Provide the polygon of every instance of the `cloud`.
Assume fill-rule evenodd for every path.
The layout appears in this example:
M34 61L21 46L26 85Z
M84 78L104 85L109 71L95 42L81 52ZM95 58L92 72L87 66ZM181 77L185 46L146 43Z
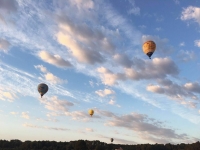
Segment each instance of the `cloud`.
M40 69L40 71L44 73L43 75L45 79L46 80L51 83L56 84L68 83L67 82L67 80L63 80L53 74L47 70L47 68L42 65L37 65L33 67L37 68L35 69Z
M33 67L37 68L35 69L40 69L41 72L46 73L48 72L47 68L42 65L37 65Z
M70 0L71 3L75 5L80 9L93 9L94 7L94 2L91 0Z
M101 76L102 82L106 85L113 85L117 83L115 82L119 79L120 80L124 79L124 75L122 73L118 73L114 74L113 72L108 69L107 69L104 67L99 67L101 68L97 68L97 72L101 73L100 74L100 78Z
M162 29L161 27L158 27L154 30L159 31L163 30Z
M60 100L56 97L58 96L54 96L52 97L48 100L42 99L40 99L40 102L45 105L45 108L54 112L61 112L63 113L68 112L69 107L75 106L74 105L73 103L66 100Z
M185 46L185 42L182 42L178 45L182 46Z
M72 65L69 61L65 60L58 55L52 55L48 52L46 51L40 51L38 54L39 57L44 61L50 64L54 65L58 67L72 67Z
M147 62L147 60L144 64L144 67L141 68L145 68L140 71L137 70L132 68L130 69L125 69L126 71L126 77L129 79L136 80L145 79L162 78L166 77L168 75L177 75L179 72L178 68L174 62L169 58L154 58L151 62Z
M96 119L102 118L100 116L95 113L98 113L95 111L94 113L96 114L94 115L92 117L86 112L88 111L74 111L72 112L65 112L65 114L64 115L72 117L72 120L76 120L80 121L87 122L91 120L91 118L98 118Z
M95 131L91 128L86 128L85 130L90 132L94 132Z
M181 85L174 83L171 81L167 79L161 79L157 82L161 84L159 85L154 85L152 84L147 86L147 91L154 92L154 93L163 94L169 96L171 98L176 99L183 100L186 98L184 97L189 97L191 99L197 99L197 96L193 93L191 92L200 92L199 90L200 88L199 84L195 83L187 83L183 86L184 85Z
M20 113L17 112L9 112L13 115L16 115Z
M117 102L111 99L109 102L110 105L113 105Z
M16 94L14 93L16 92L11 92L11 89L5 87L1 87L0 85L0 100L7 100L11 102L14 101L15 98L17 98Z
M22 112L21 115L22 118L29 119L30 117L29 116L29 112Z
M1 0L0 3L0 9L2 9L8 12L16 12L18 7L17 2L15 1Z
M174 0L175 4L180 4L180 1L178 0Z
M195 46L200 47L200 40L196 40L194 41L195 45Z
M103 110L95 109L96 112L101 115L105 117L110 117L108 118L112 117L116 117L117 116L113 113L112 112Z
M181 50L178 55L178 57L181 61L186 62L194 60L196 57L195 53L193 52L195 51L187 51Z
M44 74L45 79L50 82L54 84L61 84L65 82L67 82L59 78L51 73L47 72L49 73Z
M116 93L112 90L108 89L103 89L105 90L101 90L95 91L96 94L102 97L104 97L108 95L110 95Z
M130 68L133 64L133 63L130 59L126 54L115 54L113 57L116 62L123 66L127 68Z
M39 126L31 124L25 123L23 125L24 127L37 128L46 129L50 130L63 131L67 131L70 129L64 128L51 127L45 126Z
M193 20L199 24L200 26L200 15L199 11L200 13L200 8L198 7L190 6L188 7L183 9L181 16L181 20L185 20L183 21L188 20Z
M135 2L130 0L129 0L129 4L130 3L132 8L129 10L128 9L128 14L140 15L140 8L136 6L135 7Z
M0 52L2 50L4 52L8 52L10 45L11 45L7 40L0 38Z
M172 129L164 127L162 127L163 122L157 121L154 119L150 118L146 115L135 113L131 113L131 114L120 116L115 116L112 120L107 123L106 124L106 125L114 127L114 126L118 127L122 127L135 132L138 134L144 134L145 132L145 135L150 136L157 140L158 141L161 139L171 140L172 139L180 140L187 139L188 137L188 135L184 134L178 134Z
M145 80L160 78L164 78L168 76L169 75L175 76L178 75L179 71L178 68L174 62L169 58L153 58L151 62L138 59L134 62L134 67L136 68L127 68L123 69L126 71L123 73L114 73L110 70L103 67L98 68L97 71L98 73L99 71L102 82L106 85L113 85L119 83L116 81L120 80L124 81L125 80L138 80L147 79Z
M200 84L197 82L189 82L185 84L184 87L189 91L197 93L200 93Z
M42 82L35 76L34 75L22 70L16 68L5 64L1 62L0 65L0 75L1 73L0 80L1 85L0 88L0 92L4 92L8 92L12 95L13 99L9 99L12 101L18 97L21 96L29 96L33 97L38 98L39 94L37 90L38 83ZM49 83L51 86L51 92L47 94L50 95L57 95L68 96L74 98L73 94L70 92L65 88L59 85ZM0 95L0 97L4 100L6 100L2 93ZM79 95L77 94L76 94L77 96Z
M64 34L60 32L57 34L58 42L61 43L63 45L64 45L69 48L72 52L72 54L79 62L93 64L99 62L99 63L103 62L104 59L103 58L98 51L96 51L86 48L82 47L68 35Z

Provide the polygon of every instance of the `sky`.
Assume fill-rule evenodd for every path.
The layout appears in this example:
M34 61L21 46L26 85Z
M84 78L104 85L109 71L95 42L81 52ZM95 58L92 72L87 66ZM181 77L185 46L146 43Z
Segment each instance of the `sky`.
M160 0L32 0L0 0L0 132L0 139L9 140L13 139L26 140L72 141L81 139L86 140L99 140L110 144L110 138L114 138L114 144L174 143L193 143L200 140L200 132L199 128L200 122L200 59L200 10L200 1L194 0L169 0L165 1ZM142 50L142 44L148 40L153 40L156 44L156 50L150 60ZM36 87L41 83L46 83L50 89L41 99ZM88 114L88 109L94 109L94 114L91 118Z

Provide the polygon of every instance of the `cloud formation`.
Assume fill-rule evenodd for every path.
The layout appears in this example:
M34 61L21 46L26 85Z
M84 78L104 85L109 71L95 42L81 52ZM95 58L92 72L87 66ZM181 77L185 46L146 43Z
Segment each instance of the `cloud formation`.
M8 12L9 14L9 12L13 12L17 11L18 5L18 3L16 1L2 0L0 2L0 9L2 9Z
M193 83L189 82L182 85L180 85L171 81L172 80L165 79L161 79L157 81L160 84L155 85L151 84L146 87L147 91L154 92L154 93L166 95L172 99L179 100L178 102L182 104L186 105L192 108L196 108L197 102L193 102L191 101L196 100L200 98L196 95L200 93L200 84L196 82ZM188 97L189 99L189 101L185 101L187 100Z
M181 20L185 20L183 21L188 20L194 20L196 22L200 25L200 15L199 11L200 13L200 8L198 7L193 6L189 6L189 7L183 9L181 16Z
M195 40L194 42L195 46L200 47L200 40Z
M108 89L103 89L105 90L101 90L95 91L96 94L102 97L104 97L108 95L110 95L116 93L112 90Z
M117 116L113 117L113 120L109 121L106 125L114 127L114 126L118 127L122 127L135 132L139 134L144 134L152 138L154 138L158 143L158 141L163 143L164 142L159 140L161 139L165 139L164 143L165 142L168 140L174 139L179 140L183 140L188 138L188 135L184 134L177 134L175 131L175 130L168 128L162 126L163 123L159 121L153 120L146 115L136 113L132 113L127 115Z
M129 4L130 3L132 8L129 10L128 9L128 14L140 15L140 8L136 6L134 1L129 0Z
M30 117L29 116L29 112L22 112L21 115L22 118L29 119Z
M40 71L44 73L43 75L46 81L47 81L54 84L58 84L67 83L67 80L63 80L53 74L47 70L47 68L42 65L38 65L34 66L36 69L40 69Z
M15 100L14 99L18 98L17 97L15 93L16 92L10 92L12 91L8 88L4 86L1 87L0 85L0 100L7 100L11 102Z
M9 48L11 44L9 43L10 42L4 39L0 38L0 51L7 52L8 52Z
M193 60L197 57L196 56L194 51L187 51L181 50L178 55L177 57L182 61L184 62L188 62Z
M72 67L72 65L69 61L65 60L58 55L52 55L48 52L43 50L44 51L40 51L38 54L39 57L44 61L50 64L54 65L58 67Z
M45 126L39 126L27 123L24 123L23 126L26 127L35 128L46 129L60 131L67 131L70 129L64 128L51 127Z
M151 79L164 78L168 76L169 75L174 76L178 75L179 71L179 70L175 63L169 58L155 58L151 61L146 61L138 59L135 60L134 65L135 68L124 68L124 72L122 73L114 73L110 70L103 67L98 68L97 71L98 73L99 71L102 82L106 85L112 85L117 84L117 81L120 80L122 81L127 80L140 80L144 79L147 80Z
M54 112L60 112L65 113L63 112L68 112L69 107L71 107L75 105L71 102L66 100L60 100L56 97L58 96L54 96L49 99L50 100L40 99L40 101L43 105L44 103L45 108Z

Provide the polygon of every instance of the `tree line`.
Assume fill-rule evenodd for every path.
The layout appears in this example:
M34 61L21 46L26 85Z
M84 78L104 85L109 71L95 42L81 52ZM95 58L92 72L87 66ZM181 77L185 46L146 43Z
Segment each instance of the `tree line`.
M195 143L189 144L182 143L180 144L169 144L171 143L165 144L139 144L135 145L119 144L111 144L113 143L108 144L103 142L97 141L99 140L94 141L82 140L66 142L46 141L28 141L28 140L23 142L17 139L16 139L8 141L9 140L0 140L0 150L112 150L119 149L120 147L124 150L200 150L200 143L199 141Z

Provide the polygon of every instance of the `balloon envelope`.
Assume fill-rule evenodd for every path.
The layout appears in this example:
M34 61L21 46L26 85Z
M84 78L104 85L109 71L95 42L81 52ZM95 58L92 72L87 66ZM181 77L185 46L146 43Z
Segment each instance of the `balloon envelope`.
M43 94L44 95L48 90L48 86L44 83L42 83L38 85L38 91L40 94L42 99Z
M143 47L143 52L147 55L148 55L151 60L151 57L154 52L156 48L156 45L154 41L147 41L143 44L142 49Z
M94 110L90 109L88 112L91 117L94 113Z
M115 139L111 138L111 142L113 142L113 140Z

